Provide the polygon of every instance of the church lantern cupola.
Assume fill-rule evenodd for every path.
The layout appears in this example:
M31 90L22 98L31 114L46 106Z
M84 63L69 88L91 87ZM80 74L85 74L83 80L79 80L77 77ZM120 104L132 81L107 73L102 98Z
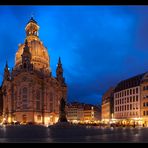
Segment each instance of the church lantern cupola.
M38 37L38 33L39 27L37 23L33 18L32 16L28 23L25 29L26 31L26 35L27 37L31 36Z

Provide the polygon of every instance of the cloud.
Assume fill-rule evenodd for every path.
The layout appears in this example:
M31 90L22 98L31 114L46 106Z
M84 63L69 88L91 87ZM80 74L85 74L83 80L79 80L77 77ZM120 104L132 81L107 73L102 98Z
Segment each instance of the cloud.
M147 25L148 7L136 6L62 6L0 6L0 36L0 62L1 66L0 71L2 74L6 59L8 59L10 67L14 66L14 55L18 48L18 44L24 42L25 36L25 32L24 28L33 12L34 16L40 27L39 34L40 38L48 49L50 57L50 64L54 77L59 55L61 58L64 70L64 76L68 85L68 100L71 101L77 99L81 101L96 103L101 102L101 95L111 86L115 86L119 81L146 71L148 61L147 57L148 53L147 37L148 37Z

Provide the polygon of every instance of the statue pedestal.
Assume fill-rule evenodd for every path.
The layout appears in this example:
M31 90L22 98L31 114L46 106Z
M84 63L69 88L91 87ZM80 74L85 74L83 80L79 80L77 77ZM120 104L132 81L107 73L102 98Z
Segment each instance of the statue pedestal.
M51 128L69 128L74 126L72 125L68 122L58 122L55 124L48 127Z

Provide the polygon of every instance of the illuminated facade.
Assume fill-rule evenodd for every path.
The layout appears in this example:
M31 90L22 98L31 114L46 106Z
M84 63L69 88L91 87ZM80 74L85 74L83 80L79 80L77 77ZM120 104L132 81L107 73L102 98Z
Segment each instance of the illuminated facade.
M52 124L58 121L59 113L59 104L62 97L66 100L67 88L63 74L63 70L60 57L59 59L56 71L56 77L53 77L51 72L50 65L50 59L47 50L42 43L39 38L38 33L39 27L36 21L32 17L27 24L25 29L26 33L25 43L19 45L18 51L16 52L15 61L15 65L11 72L8 68L8 64L6 62L4 73L4 77L2 85L3 99L3 118L8 122L18 121L22 123L32 122L42 124Z
M148 126L148 73L146 73L143 77L141 81L140 89L141 93L140 92L141 98L141 112L142 124L143 122L144 126Z
M67 117L68 121L76 123L89 123L99 121L101 120L101 109L97 106L89 104L86 104L77 102L73 102L68 104L67 105Z
M101 116L102 122L107 123L111 122L111 120L112 120L114 116L113 117L114 113L114 102L113 97L114 93L113 95L114 91L114 88L112 87L108 89L106 93L105 91L105 93L102 97L102 106L101 104L102 109Z
M145 74L145 73L138 75L134 77L124 80L118 83L115 89L114 96L114 117L120 121L122 121L123 124L129 124L140 123L141 121L141 81L143 78Z

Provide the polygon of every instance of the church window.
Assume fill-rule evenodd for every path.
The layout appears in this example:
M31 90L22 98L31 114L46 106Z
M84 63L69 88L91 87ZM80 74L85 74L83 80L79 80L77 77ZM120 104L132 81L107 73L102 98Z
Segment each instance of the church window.
M24 87L22 91L22 99L23 109L26 109L27 107L27 93L28 91L26 87Z
M53 110L53 94L54 93L50 92L50 97L49 95L50 99L49 97L50 104L49 109L50 107L50 112L54 111Z
M40 91L37 90L36 95L36 109L38 110L42 109L40 107Z

